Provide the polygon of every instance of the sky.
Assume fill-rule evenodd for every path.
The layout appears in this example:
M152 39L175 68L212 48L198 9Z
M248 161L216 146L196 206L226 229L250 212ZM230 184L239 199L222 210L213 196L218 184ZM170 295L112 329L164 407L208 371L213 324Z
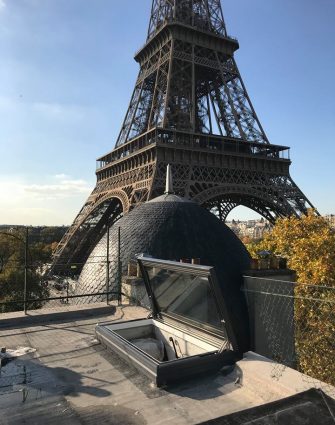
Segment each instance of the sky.
M0 0L0 224L57 225L70 225L95 185L95 159L113 149L126 111L138 72L138 66L133 59L134 54L145 42L151 4L151 0ZM239 39L240 48L235 57L253 104L271 143L291 146L291 176L322 215L335 212L335 0L221 0L229 34ZM238 208L231 213L230 218L241 219L253 218L258 215L249 210Z

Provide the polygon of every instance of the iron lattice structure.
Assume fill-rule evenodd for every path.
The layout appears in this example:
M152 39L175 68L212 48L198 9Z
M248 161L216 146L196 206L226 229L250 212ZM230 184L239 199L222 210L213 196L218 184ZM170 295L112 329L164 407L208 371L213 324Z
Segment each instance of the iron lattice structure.
M166 168L167 164L172 164L175 190L178 195L192 199L214 212L221 220L225 220L230 211L238 205L243 205L256 211L271 222L279 217L304 214L312 205L293 181L289 173L289 147L270 144L251 102L235 61L234 54L239 47L238 41L228 35L223 16L220 0L153 0L149 28L146 43L135 55L135 60L139 63L140 69L128 109L114 150L97 160L97 183L95 188L55 252L53 271L66 264L83 263L105 230L106 223L112 224L136 205L163 193Z

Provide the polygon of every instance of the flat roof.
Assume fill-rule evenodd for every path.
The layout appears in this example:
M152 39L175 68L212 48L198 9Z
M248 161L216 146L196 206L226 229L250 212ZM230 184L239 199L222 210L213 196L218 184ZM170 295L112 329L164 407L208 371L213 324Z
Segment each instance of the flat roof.
M247 353L230 374L219 374L193 380L165 389L158 389L144 376L114 354L107 351L95 338L94 329L97 322L137 319L147 317L148 311L140 307L127 306L120 307L97 304L78 308L72 307L32 312L26 317L21 313L1 314L0 319L0 346L9 349L20 347L29 347L37 350L11 361L0 370L0 424L67 424L71 425L109 423L117 425L128 424L164 424L185 425L196 424L266 404L281 399L322 384L305 377L299 373L253 353ZM327 386L329 395L333 390Z

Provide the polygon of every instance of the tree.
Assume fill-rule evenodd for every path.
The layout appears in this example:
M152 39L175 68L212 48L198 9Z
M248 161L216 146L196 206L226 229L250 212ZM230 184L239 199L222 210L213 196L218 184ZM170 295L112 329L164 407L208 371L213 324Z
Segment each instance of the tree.
M1 301L0 310L2 312L22 310L23 308L22 301L24 297L25 250L25 236L23 232L19 230L13 230L9 232L0 233L0 303ZM36 261L38 250L35 251L35 256L33 259L31 250L29 249L28 254L27 285L27 299L39 299L48 296L48 290L43 284L40 274L38 272L38 267L40 263ZM42 303L35 303L29 308L38 308Z
M301 218L293 217L278 219L271 232L266 233L264 238L260 243L249 246L252 255L261 250L269 250L276 254L286 258L290 268L296 271L298 282L328 285L335 286L335 235L334 231L325 219L318 216L311 210L308 215Z
M2 225L0 231L0 312L22 310L22 302L16 302L23 299L24 286L25 244L25 227L15 227ZM28 259L27 282L27 299L39 299L48 297L48 290L43 282L43 274L46 269L46 265L52 261L52 253L67 230L67 227L61 226L56 226L52 227L29 227L29 240ZM43 303L35 301L29 308L37 308L42 307Z
M249 236L243 236L240 238L242 242L246 245L251 244L252 242L252 238Z
M262 241L247 245L251 255L255 258L257 251L268 250L287 259L288 267L296 272L298 284L295 288L295 311L294 316L296 348L299 370L313 377L329 383L335 385L335 296L335 232L324 218L318 216L311 210L308 215L301 218L293 217L278 219L271 232L267 233Z

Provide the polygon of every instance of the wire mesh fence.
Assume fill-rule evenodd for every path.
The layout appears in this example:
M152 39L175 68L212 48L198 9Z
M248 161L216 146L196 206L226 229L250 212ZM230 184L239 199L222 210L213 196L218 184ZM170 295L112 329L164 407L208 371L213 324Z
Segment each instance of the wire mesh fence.
M35 310L104 302L109 303L113 301L121 303L121 299L128 300L136 304L140 304L135 295L122 292L122 275L119 264L108 260L106 255L93 255L84 263L75 263L67 264L63 272L57 275L48 274L50 264L46 263L41 267L35 263L29 263L27 267L18 263L13 266L7 264L6 272L0 274L0 313Z
M335 288L322 285L311 285L253 277L245 277L244 291L246 295L249 310L252 350L278 362L273 366L273 376L279 378L287 366L296 369L307 376L302 377L312 385L314 380L319 380L330 386L335 386Z
M64 264L64 272L57 275L47 275L52 257L49 242L53 241L54 235L41 238L41 232L34 235L21 228L0 233L0 313L48 309L85 304L119 302L123 299L130 299L132 303L148 306L148 299L135 264L122 264L118 254L120 246L110 247L106 235L101 240L95 249L83 263ZM321 285L310 285L246 276L244 288L249 310L252 350L276 361L273 367L273 378L280 377L286 367L291 367L306 374L305 380L316 379L335 386L335 288Z
M19 299L8 301L4 301L0 302L0 313L11 312L16 312L23 311L28 312L34 310L56 309L57 308L69 306L79 306L77 305L100 303L104 302L108 305L116 301L120 304L121 297L125 297L125 294L112 291L107 292L95 292L87 294L75 295L66 294L55 297L40 298L23 300Z
M52 252L67 228L35 228L0 226L0 313L41 309L102 302L121 301L121 279L120 264L109 260L109 246L104 246L82 262L59 264L61 272L56 275L49 273L53 258Z

